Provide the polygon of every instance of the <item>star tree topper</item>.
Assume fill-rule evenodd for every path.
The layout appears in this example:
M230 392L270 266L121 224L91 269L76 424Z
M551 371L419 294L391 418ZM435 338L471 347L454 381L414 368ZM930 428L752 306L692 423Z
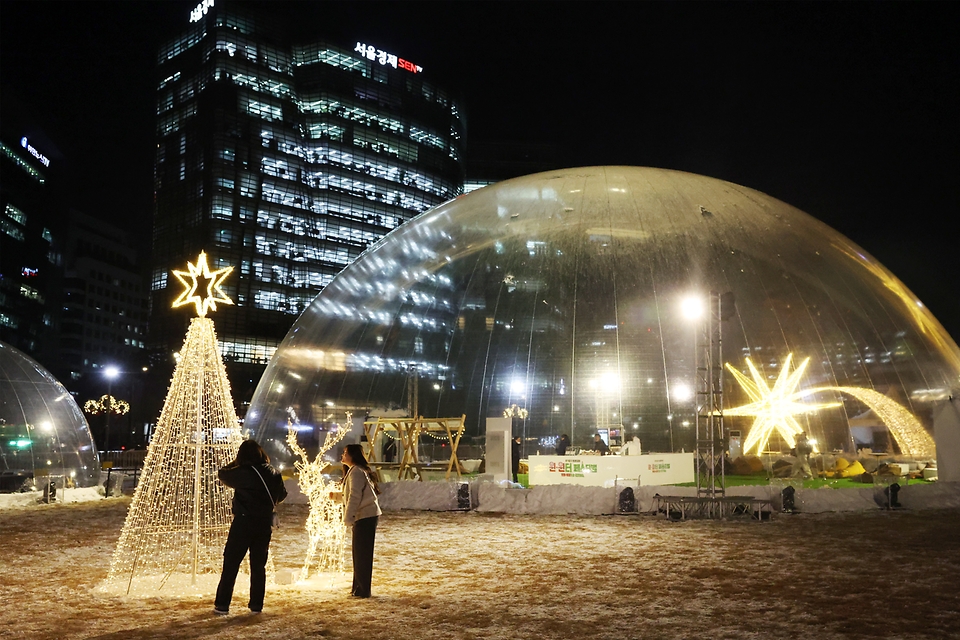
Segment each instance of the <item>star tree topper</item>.
M231 305L235 303L222 291L221 286L226 277L232 272L233 267L227 267L211 272L208 265L205 252L201 251L195 265L188 261L188 271L173 270L173 274L181 283L185 289L171 306L175 308L194 303L199 317L205 317L208 310L216 311L218 302ZM198 288L202 287L198 280L206 280L205 296L197 295Z

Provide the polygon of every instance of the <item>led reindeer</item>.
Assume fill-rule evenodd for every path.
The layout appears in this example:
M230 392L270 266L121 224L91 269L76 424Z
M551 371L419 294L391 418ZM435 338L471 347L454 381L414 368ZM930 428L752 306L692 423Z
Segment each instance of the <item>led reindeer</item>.
M288 420L287 443L300 460L293 463L299 474L299 485L302 492L309 500L309 511L306 524L309 541L305 559L297 581L306 581L312 566L320 573L338 573L343 571L344 542L343 510L341 502L330 498L330 492L336 488L336 482L326 480L321 473L325 464L323 456L347 435L350 429L337 425L337 430L329 432L315 459L311 462L306 452L297 442L297 431ZM347 425L351 424L352 413L346 412Z

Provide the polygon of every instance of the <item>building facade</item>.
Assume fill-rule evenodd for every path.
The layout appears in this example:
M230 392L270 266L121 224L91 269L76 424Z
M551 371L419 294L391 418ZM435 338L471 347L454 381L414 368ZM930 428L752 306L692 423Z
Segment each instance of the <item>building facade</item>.
M66 209L63 185L63 162L58 150L33 120L30 108L8 95L3 98L3 118L0 127L0 339L43 363L56 362L57 333L59 326L60 289L63 273L62 260L63 220Z
M180 285L169 273L206 251L212 269L234 266L225 290L236 304L217 308L216 324L227 369L249 371L252 385L291 325L324 286L373 243L400 224L462 193L465 125L457 105L448 93L429 82L420 66L361 42L342 47L317 40L296 45L288 25L249 13L233 4L208 0L197 7L183 31L159 51L157 154L155 178L156 212L154 223L150 345L167 359L180 345L191 314L185 309L170 309Z
M146 364L144 356L147 324L147 296L145 278L137 253L127 233L109 224L71 210L64 252L65 270L61 327L60 368L68 370L70 378L75 380L111 365L137 372Z

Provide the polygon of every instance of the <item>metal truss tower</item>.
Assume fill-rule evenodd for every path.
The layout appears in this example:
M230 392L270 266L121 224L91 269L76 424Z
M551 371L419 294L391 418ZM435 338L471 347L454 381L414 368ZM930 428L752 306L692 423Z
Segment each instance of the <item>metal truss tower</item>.
M706 498L719 503L725 495L725 475L723 402L722 320L733 314L733 295L710 292L698 331L696 349L696 367L697 377L696 402L697 407L696 420L696 477L698 498Z

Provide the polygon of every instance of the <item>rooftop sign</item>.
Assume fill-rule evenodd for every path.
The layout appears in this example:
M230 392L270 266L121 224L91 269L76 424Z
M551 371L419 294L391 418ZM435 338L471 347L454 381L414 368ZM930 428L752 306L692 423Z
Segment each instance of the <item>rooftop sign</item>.
M389 65L396 69L399 68L414 73L422 73L423 68L413 63L381 50L377 49L373 45L368 45L358 42L355 47L354 51L359 53L361 56L385 66Z
M28 151L32 155L40 161L44 166L49 167L50 161L46 156L39 152L36 148L29 144L27 137L22 137L20 142L22 147Z
M200 21L204 15L208 13L209 9L214 6L214 0L203 0L192 10L191 10L189 22L192 23Z

